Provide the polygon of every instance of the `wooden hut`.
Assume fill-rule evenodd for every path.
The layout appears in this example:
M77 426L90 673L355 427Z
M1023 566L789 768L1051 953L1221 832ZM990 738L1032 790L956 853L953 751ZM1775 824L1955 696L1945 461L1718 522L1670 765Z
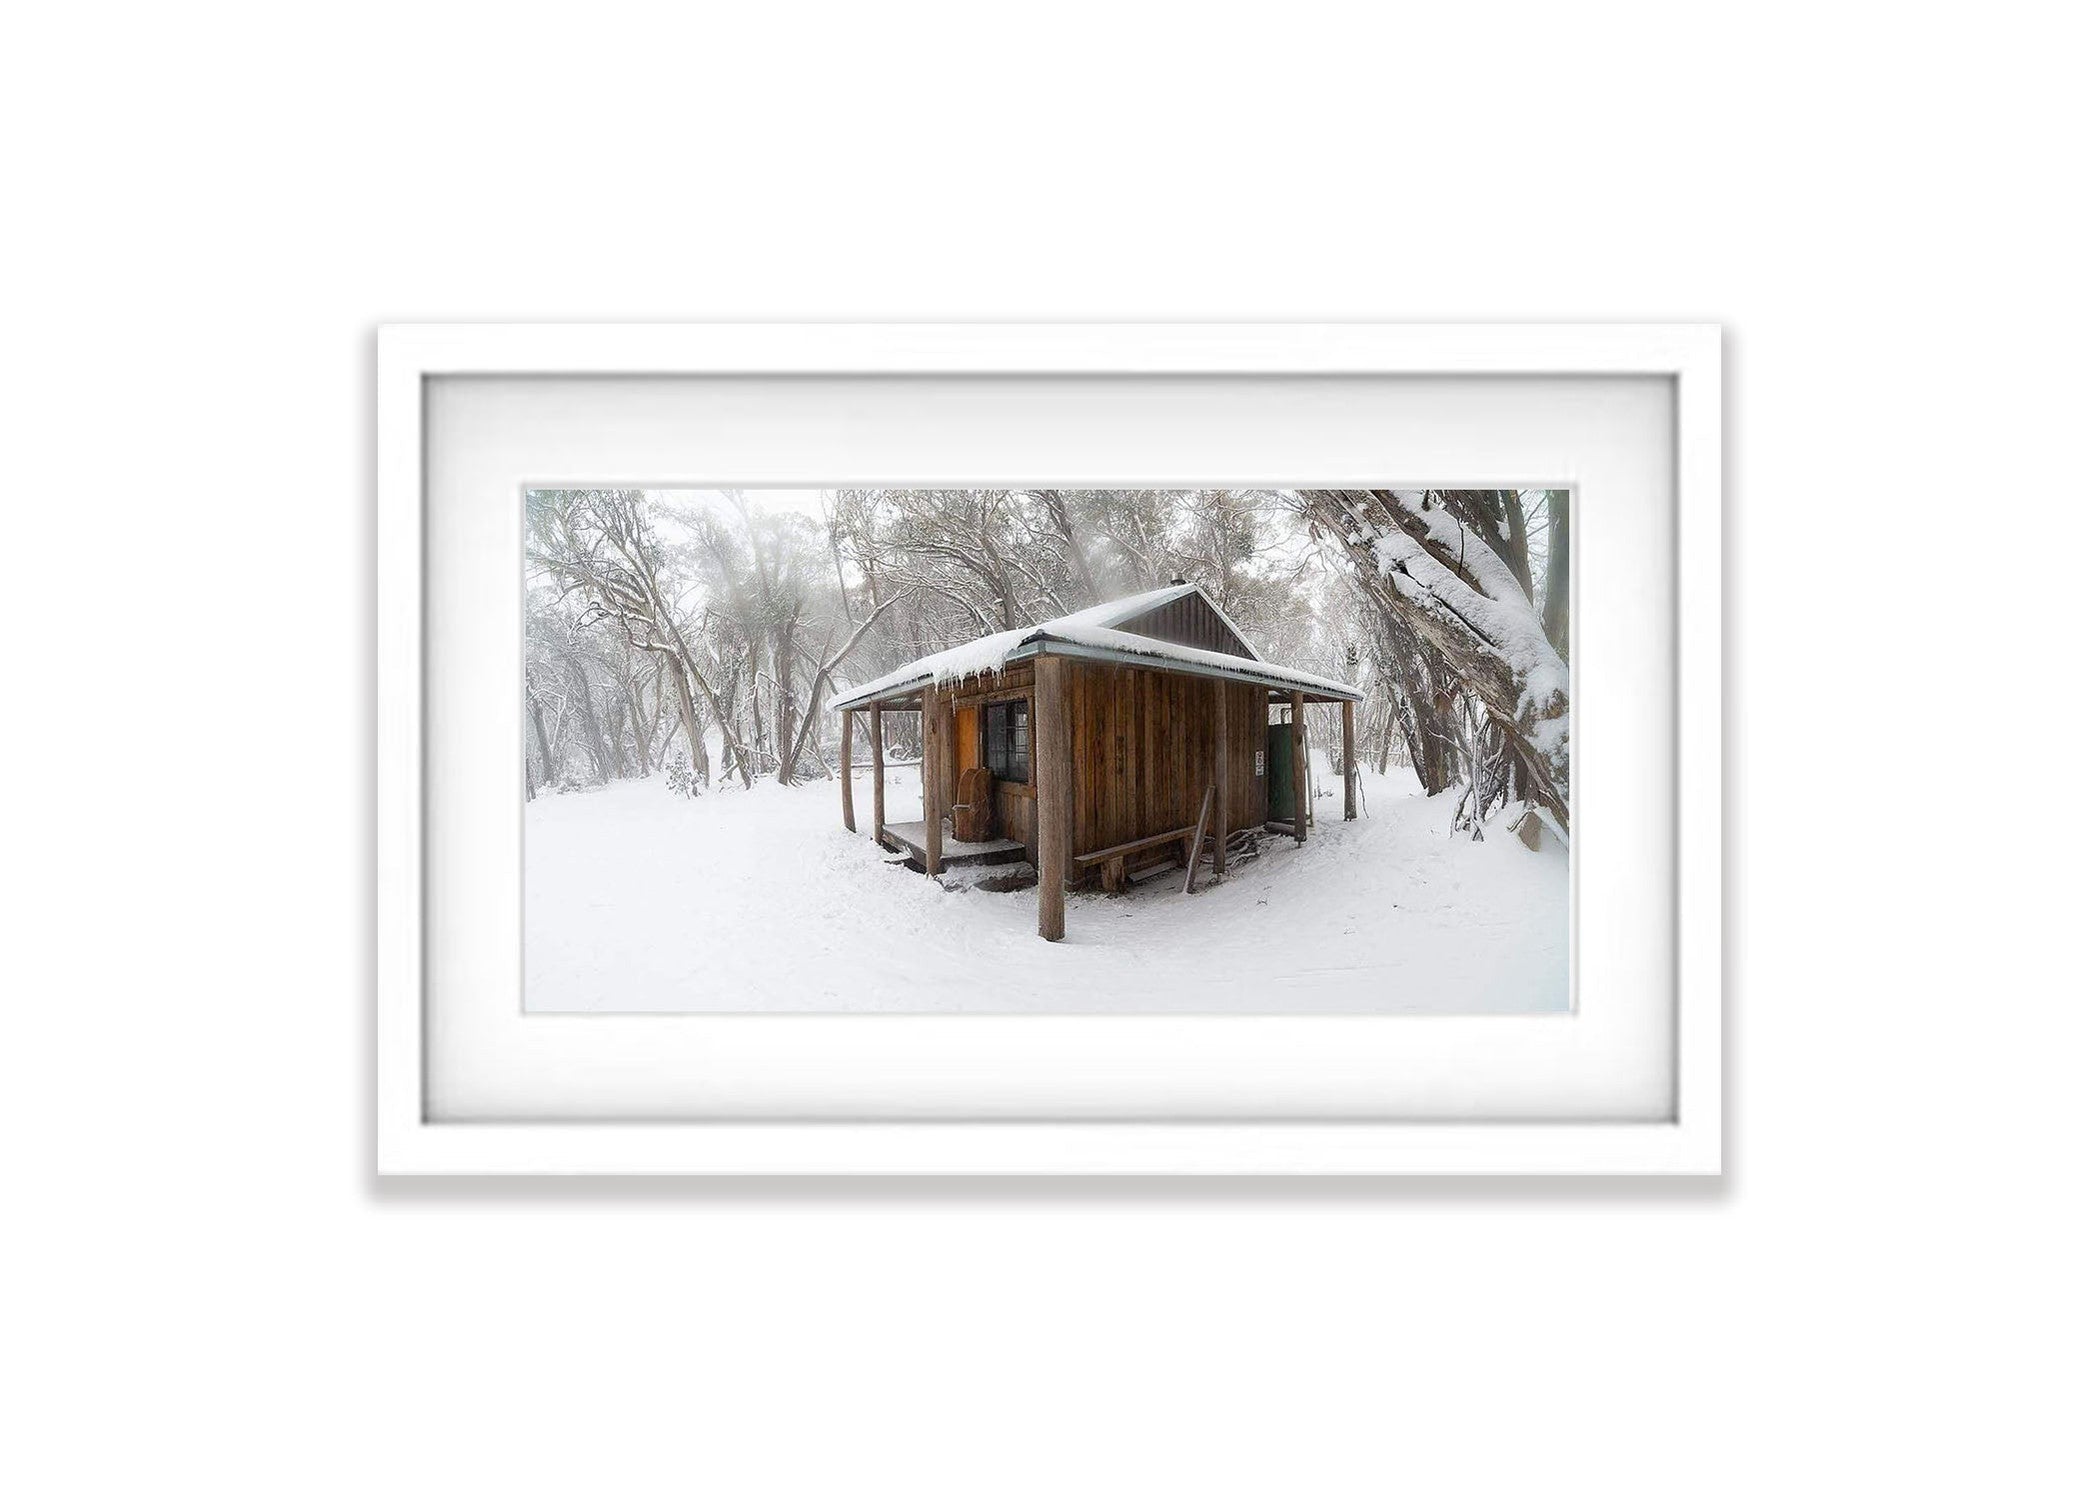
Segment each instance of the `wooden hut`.
M1346 684L1266 661L1200 587L1175 584L927 656L833 698L850 762L854 714L863 712L876 763L873 837L938 876L945 861L1026 857L1038 873L1040 935L1052 941L1063 937L1065 892L1094 883L1112 892L1168 863L1184 870L1188 890L1205 860L1221 880L1232 833L1276 824L1303 842L1309 826L1303 714L1309 704L1341 705L1346 818L1355 816L1353 706L1361 695ZM883 798L884 716L904 712L922 714L924 817L916 823L887 824ZM845 826L855 828L850 771L841 775ZM1269 724L1275 704L1288 711L1283 723Z

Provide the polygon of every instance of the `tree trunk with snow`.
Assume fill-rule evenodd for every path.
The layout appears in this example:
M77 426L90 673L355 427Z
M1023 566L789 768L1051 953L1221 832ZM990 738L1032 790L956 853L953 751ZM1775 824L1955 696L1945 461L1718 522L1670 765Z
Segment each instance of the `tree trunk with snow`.
M1486 509L1480 491L1454 491L1455 504L1436 491L1300 490L1297 500L1317 535L1341 548L1362 596L1376 608L1402 623L1444 662L1492 719L1508 732L1510 750L1526 767L1530 792L1569 827L1569 676L1565 659L1553 646L1527 592L1502 555L1509 545L1495 525L1493 544L1462 517L1495 521L1503 511Z
M630 675L624 682L629 711L633 724L638 773L644 779L651 774L649 744L654 732L653 723L644 718L639 689Z
M617 777L618 767L607 744L587 673L579 657L571 656L566 663L575 688L574 699L584 744L600 781L608 782Z
M1528 524L1522 507L1521 490L1500 490L1502 511L1501 532L1506 542L1502 556L1527 597L1535 602L1537 596L1529 545Z
M1569 620L1571 558L1570 491L1557 490L1550 492L1548 557L1543 614L1543 621L1547 638L1564 659L1570 659Z
M674 660L671 667L671 675L676 694L680 718L686 734L692 767L702 786L711 784L710 768L703 735L698 725L694 702L681 665Z
M808 704L802 718L802 728L788 757L790 763L799 763L805 748L810 729L820 720L818 711L823 690L828 686L834 686L833 673L858 644L867 631L895 600L894 596L873 607L867 617L854 625L845 643L834 653L814 664L811 676ZM846 764L850 757L850 744L841 744L840 765ZM782 784L792 784L783 773Z
M530 718L539 750L540 764L540 778L543 783L555 778L555 764L540 702L537 696L528 691L526 699Z

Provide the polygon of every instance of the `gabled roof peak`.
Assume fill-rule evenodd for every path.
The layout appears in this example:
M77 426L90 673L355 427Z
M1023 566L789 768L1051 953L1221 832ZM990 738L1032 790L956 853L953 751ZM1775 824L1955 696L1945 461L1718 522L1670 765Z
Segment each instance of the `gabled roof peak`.
M830 698L829 711L858 707L888 696L998 671L1010 661L1046 652L1125 662L1161 670L1187 671L1268 686L1277 690L1307 690L1325 700L1360 699L1361 694L1350 685L1266 661L1200 586L1182 583L1120 598L1043 623L992 634L927 656ZM1199 595L1249 653L1247 657L1204 650L1121 629L1122 624L1189 595Z
M1040 625L1035 628L1052 631L1068 626L1119 628L1134 619L1189 595L1200 597L1247 653L1250 659L1258 662L1266 659L1216 601L1201 586L1176 579L1167 586L1113 600Z

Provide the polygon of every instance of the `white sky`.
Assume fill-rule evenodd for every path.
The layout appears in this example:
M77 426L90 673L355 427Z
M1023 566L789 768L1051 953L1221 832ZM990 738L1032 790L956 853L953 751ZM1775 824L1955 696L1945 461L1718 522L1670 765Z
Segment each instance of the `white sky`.
M819 489L781 488L758 486L741 488L741 492L755 510L771 512L788 511L803 514L820 523L824 520L822 497L827 491ZM647 491L652 495L699 501L711 505L721 504L721 492L717 490L691 489L663 489Z

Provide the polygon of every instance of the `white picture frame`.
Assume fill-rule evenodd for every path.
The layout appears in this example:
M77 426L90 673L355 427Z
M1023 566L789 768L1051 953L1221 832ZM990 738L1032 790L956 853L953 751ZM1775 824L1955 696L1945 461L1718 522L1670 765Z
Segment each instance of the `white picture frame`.
M1716 1174L1722 1171L1722 553L1720 330L1705 325L421 325L378 332L377 1169L381 1174L1055 1174L1059 1175ZM960 1104L914 1117L847 1117L802 1103L772 1115L757 1106L691 1119L597 1095L587 1106L475 1116L432 1106L433 1032L428 942L427 670L431 640L428 491L431 381L506 378L899 382L930 379L1179 382L1374 380L1539 382L1633 377L1666 385L1673 677L1648 684L1673 706L1673 774L1648 792L1668 826L1674 900L1638 915L1648 941L1668 946L1666 1013L1646 1021L1668 1067L1668 1105L1635 1114L1464 1112L1462 1100L1420 1117L1234 1115L1227 1088L1181 1117L1142 1117L1075 1096L1060 1109L1055 1075L1045 1074L1024 1114L971 1118ZM839 1053L929 1033L907 1017L864 1018L834 1038ZM774 1064L819 1034L808 1019L762 1035ZM1422 475L1238 475L1244 482L1402 482ZM600 1017L542 1017L565 1042ZM704 477L600 470L598 481ZM1088 1042L1035 1029L1046 1053ZM1390 1017L1377 1025L1454 1028L1453 1022ZM1236 1022L1187 1016L1178 1026L1231 1026ZM1117 1034L1141 1046L1145 1032L1133 1023ZM1458 483L1474 475L1444 471L1426 477ZM868 477L831 470L809 482ZM521 471L519 480L582 476Z

